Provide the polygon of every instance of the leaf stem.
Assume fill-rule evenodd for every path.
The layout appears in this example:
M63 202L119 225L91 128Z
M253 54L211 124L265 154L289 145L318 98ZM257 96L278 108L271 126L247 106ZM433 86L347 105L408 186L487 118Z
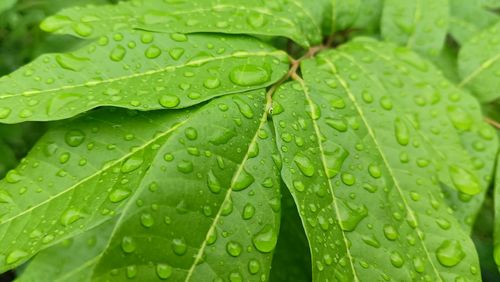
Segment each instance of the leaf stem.
M488 117L484 117L484 120L489 124L496 128L498 130L500 130L500 122L497 121L493 119Z

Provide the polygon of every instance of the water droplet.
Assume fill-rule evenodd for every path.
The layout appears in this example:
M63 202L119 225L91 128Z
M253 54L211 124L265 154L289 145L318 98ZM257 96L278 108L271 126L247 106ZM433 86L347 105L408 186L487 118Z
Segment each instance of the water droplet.
M6 107L0 107L0 119L4 119L8 117L9 117L10 113L11 113L11 109Z
M69 146L73 147L77 147L82 144L85 139L86 136L85 135L81 130L69 130L65 135L65 141Z
M399 234L397 230L391 225L385 225L383 229L384 233L384 235L387 239L392 241L396 240L399 236Z
M220 86L221 83L219 79L215 77L216 78L208 78L205 80L203 85L208 89L214 89Z
M380 178L382 174L381 170L379 166L374 164L370 164L368 168L369 174L374 178Z
M251 274L257 274L260 270L260 264L257 260L253 259L251 259L248 264L248 269Z
M13 251L7 255L6 259L6 263L9 264L13 264L18 262L22 260L27 257L28 257L28 253L24 251L20 250L15 250Z
M240 98L239 97L235 97L233 100L237 105L240 112L244 116L249 119L253 118L254 114L252 108L245 102Z
M479 181L476 176L465 169L457 166L449 166L449 170L451 179L457 190L468 195L475 195L482 191Z
M326 123L331 127L335 129L340 132L346 132L348 128L347 125L347 124L344 120L338 119L326 118Z
M187 245L184 239L180 238L177 238L172 240L172 249L175 254L180 256L184 255L187 251Z
M145 52L145 56L150 59L152 59L156 58L160 56L162 52L160 48L155 45L152 45L148 47Z
M136 245L132 237L126 236L125 235L122 239L121 246L122 250L126 253L131 253L135 251L136 249Z
M404 260L402 256L397 252L392 252L390 256L390 259L391 263L394 267L401 268L403 265L404 264Z
M251 185L253 182L254 184L255 179L253 176L244 169L242 169L235 182L234 181L233 190L236 191L240 191L245 189Z
M448 107L448 115L453 125L457 130L466 131L470 130L474 122L470 115L465 111L461 108L457 107Z
M342 181L345 185L350 186L354 185L356 183L356 179L355 176L349 173L342 173L341 178Z
M255 235L253 236L252 241L257 250L264 253L268 253L272 251L275 247L277 242L277 236L276 231L271 225L267 224Z
M178 60L184 54L185 50L181 48L174 48L169 51L169 54L173 60Z
M161 263L156 265L156 273L159 278L163 280L166 279L167 279L171 276L173 272L173 268L170 265Z
M118 188L110 193L109 196L109 200L114 203L117 203L122 201L129 197L131 193L131 191Z
M61 224L65 226L67 226L77 221L82 218L83 218L83 214L79 211L75 209L67 209L62 215L60 219Z
M246 220L250 219L254 216L255 212L255 207L251 204L249 203L245 205L242 214L242 218Z
M189 173L191 173L193 170L193 164L192 162L187 160L182 160L184 161L180 161L177 166L178 171L186 174Z
M311 161L308 157L304 155L299 153L294 157L294 161L297 166L302 173L306 176L311 177L314 175L315 171L314 165L313 165Z
M164 95L159 98L159 104L164 107L167 108L173 108L179 105L180 101L181 100L177 97L172 95Z
M388 97L385 96L380 99L380 104L383 109L388 110L392 110L393 106L392 100Z
M227 243L226 248L227 252L232 256L234 257L238 257L241 253L242 251L242 247L240 243L233 241L231 241Z
M85 23L77 23L72 25L72 29L79 35L83 37L87 37L91 35L93 31L93 27Z
M259 28L263 27L266 23L266 19L263 13L252 12L248 17L247 20L248 24L254 28Z
M461 262L466 255L462 248L460 242L456 240L445 240L436 251L436 256L438 260L443 266L450 267L454 266Z
M230 73L230 80L234 83L240 86L252 86L267 83L270 79L270 75L268 71L261 67L254 65L247 64L249 65L244 65L238 66L232 69Z
M196 129L192 127L189 127L185 129L185 135L187 139L192 140L196 140L198 136L197 130Z
M356 206L351 203L346 203L342 201L339 201L339 216L342 230L347 231L353 231L362 220L368 215L368 211L365 205Z
M18 173L17 170L10 170L5 177L5 179L7 182L12 184L20 182L23 178L23 176Z
M131 266L127 266L126 270L126 274L127 278L131 279L137 276L138 271L136 266L134 265L129 265Z
M233 130L224 129L220 129L213 133L215 134L209 138L209 142L215 145L223 145L228 143L233 137L237 136L237 133Z
M170 35L170 38L175 41L178 42L186 42L188 39L186 35L181 33L174 33Z
M118 45L111 51L110 55L110 59L116 62L122 61L125 56L127 51L126 50L123 46L119 45Z
M410 138L410 134L409 130L407 126L401 119L397 118L395 121L395 134L397 142L401 145L404 146L408 145L409 143Z
M155 222L155 221L152 215L148 213L143 213L142 215L141 213L140 221L143 226L148 228L153 226Z
M207 177L207 184L210 191L216 194L220 192L222 188L222 187L218 179L214 174L212 170L210 170Z
M124 163L122 163L121 169L120 169L122 173L129 173L134 171L138 169L143 164L144 160L142 157L143 156L135 155L126 160Z

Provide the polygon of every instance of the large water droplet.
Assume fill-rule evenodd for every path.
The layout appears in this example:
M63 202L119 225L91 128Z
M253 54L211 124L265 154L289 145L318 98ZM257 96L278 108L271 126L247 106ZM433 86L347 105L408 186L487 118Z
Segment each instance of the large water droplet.
M28 256L28 253L24 251L20 250L14 250L7 255L6 260L5 260L7 264L11 264L16 263L22 260Z
M268 71L261 67L254 65L243 65L235 67L231 70L230 75L230 80L234 83L240 86L252 86L261 84L265 83L270 80L270 75Z
M109 200L114 203L117 203L122 201L129 197L131 193L131 191L118 188L110 193L109 196Z
M135 251L136 249L136 245L132 237L126 236L125 235L122 239L121 246L122 250L126 253L131 253Z
M123 46L119 45L118 45L111 51L110 55L110 59L116 62L122 61L125 56L127 51L126 50Z
M120 170L121 170L122 173L129 173L136 170L143 164L144 160L142 157L143 156L135 155L126 160L122 165Z
M210 191L217 194L218 193L221 191L222 187L218 179L214 174L212 170L210 170L207 177L207 184Z
M85 134L80 130L69 130L65 135L65 141L68 145L72 147L76 147L82 144L85 139Z
M407 126L401 119L397 118L395 121L395 133L396 139L399 144L403 146L405 146L409 144L410 137L410 133L408 128Z
M451 179L456 188L461 192L470 195L475 195L482 191L479 181L476 176L467 170L458 166L449 166L449 170Z
M173 108L180 104L180 100L178 97L171 95L164 95L159 98L159 104L164 107L167 108Z
M73 209L67 209L62 215L60 219L61 224L65 226L67 226L77 221L82 218L83 218L84 214L82 214L79 210Z
M368 211L365 205L356 206L351 203L346 203L342 201L339 201L339 215L341 227L344 231L353 231L361 221L368 215Z
M257 250L264 253L268 253L272 251L275 247L277 242L277 236L276 231L271 225L267 224L255 235L253 236L252 241Z
M445 240L436 251L436 256L438 260L441 264L445 266L450 267L454 266L461 262L466 255L462 248L460 242L456 240Z
M244 169L242 169L235 182L234 181L233 190L236 191L240 191L245 189L251 185L253 182L254 184L255 179L253 176Z
M184 239L180 238L177 238L172 240L172 249L174 253L180 256L184 255L186 253L187 249L187 245Z
M315 172L315 168L313 164L310 159L306 156L302 154L298 153L294 158L294 161L297 166L302 173L306 176L311 177L313 176Z
M226 248L227 252L232 256L234 257L238 257L241 253L242 251L242 247L240 243L233 241L231 241L227 243Z
M163 280L166 279L167 279L171 276L173 272L173 268L170 265L161 263L156 266L156 273L159 278Z

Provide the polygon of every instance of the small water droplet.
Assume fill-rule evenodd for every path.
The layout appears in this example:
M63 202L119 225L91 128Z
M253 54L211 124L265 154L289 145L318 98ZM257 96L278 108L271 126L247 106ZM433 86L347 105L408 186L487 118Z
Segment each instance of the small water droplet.
M156 265L156 273L159 278L163 280L166 279L167 279L171 276L173 272L173 268L170 265L161 263Z
M85 135L81 130L69 130L65 135L65 141L69 146L73 147L77 147L82 144L85 139L86 136Z
M229 254L234 257L238 257L241 254L242 250L242 245L237 242L233 241L229 241L226 246L226 249Z
M173 108L179 105L180 101L180 100L177 96L169 95L164 95L159 98L159 104L164 107L167 108Z

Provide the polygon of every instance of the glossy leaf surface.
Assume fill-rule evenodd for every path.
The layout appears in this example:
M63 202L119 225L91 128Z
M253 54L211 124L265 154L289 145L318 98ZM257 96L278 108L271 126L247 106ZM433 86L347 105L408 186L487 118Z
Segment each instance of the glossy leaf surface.
M111 106L143 110L182 108L194 105L214 97L261 88L279 80L287 71L288 59L285 53L252 38L241 36L162 34L135 31L120 33L104 36L82 49L69 54L52 54L44 55L15 72L0 79L0 122L11 123L29 120L54 120L67 118L99 106Z
M109 220L99 226L72 238L68 239L41 252L34 258L22 272L20 277L15 281L22 282L42 281L73 282L80 282L89 281L92 274L95 263L100 256L109 239L111 233L115 224L116 220Z
M500 23L497 24L483 31L474 37L464 45L459 54L459 72L462 79L460 86L468 88L483 102L489 102L494 100L500 98L500 94L498 90L500 87Z
M299 207L310 244L314 246L326 242L337 242L328 248L313 249L313 261L315 280L321 281L327 277L363 281L375 277L389 277L403 280L426 275L437 279L452 280L457 275L478 281L477 260L472 243L455 216L465 221L474 216L481 203L487 183L482 177L491 174L492 164L484 171L484 164L475 168L468 165L477 153L467 147L472 138L480 142L489 142L496 151L496 141L493 131L485 125L478 128L463 128L463 133L456 133L460 124L453 114L472 99L465 94L452 98L457 89L439 77L434 68L406 50L368 40L362 40L346 45L338 51L330 51L319 55L315 60L303 62L304 82L290 84L282 88L274 98L284 111L275 116L279 147L282 151L284 166L282 174ZM452 216L442 195L441 186L450 187L443 191L448 194L481 194L474 196L462 195L468 202L450 198L458 214ZM478 106L465 115L480 122ZM434 142L437 134L448 141L446 148ZM417 113L423 111L436 114L431 118ZM441 115L447 108L451 115ZM365 255L368 247L371 256Z
M278 234L280 210L279 174L275 162L279 163L264 107L264 94L260 91L247 95L229 97L215 100L197 112L183 125L157 148L157 155L139 188L119 220L104 254L97 265L93 277L94 281L127 281L127 277L145 281L168 279L176 281L198 281L220 279L240 279L245 281L257 279L267 279ZM135 271L130 274L131 267Z
M45 20L40 27L46 31L69 34L85 38L98 36L125 28L139 28L148 30L187 33L204 32L248 34L263 36L280 36L289 38L304 46L320 43L321 39L321 18L315 17L311 10L305 9L307 1L295 0L289 1L229 0L170 1L156 0L137 0L104 7L70 8L62 11L56 15ZM87 15L82 19L81 14Z
M439 54L444 43L448 27L449 11L448 0L423 0L413 1L385 0L384 5L381 26L382 37L387 40L400 44L421 53L435 56Z

